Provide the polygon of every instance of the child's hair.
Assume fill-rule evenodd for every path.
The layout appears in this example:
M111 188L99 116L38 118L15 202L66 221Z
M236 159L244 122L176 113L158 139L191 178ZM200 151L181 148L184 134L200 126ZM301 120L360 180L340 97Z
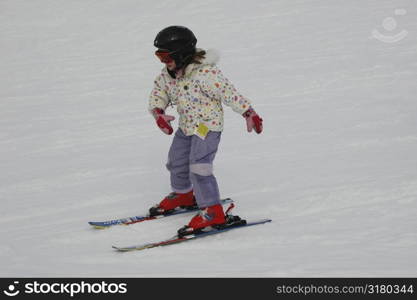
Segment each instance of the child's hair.
M198 49L194 55L193 56L191 60L191 63L201 64L203 59L205 59L206 51L201 49Z

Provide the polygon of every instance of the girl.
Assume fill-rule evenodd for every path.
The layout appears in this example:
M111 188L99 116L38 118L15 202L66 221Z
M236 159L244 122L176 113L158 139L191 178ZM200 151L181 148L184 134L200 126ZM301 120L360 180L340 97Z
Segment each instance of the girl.
M250 101L238 93L232 84L222 73L216 65L216 58L210 53L196 48L197 40L192 31L185 27L179 26L170 26L159 32L154 41L154 46L157 47L156 55L165 66L154 82L154 87L149 98L149 110L155 118L157 126L167 135L174 133L170 122L176 118L165 114L166 107L176 105L179 116L179 128L175 133L169 152L166 166L170 173L171 187L173 191L158 204L150 209L150 216L168 214L178 207L187 208L198 206L200 213L192 218L188 225L182 228L182 232L191 233L198 231L206 227L225 224L226 220L220 200L220 195L216 179L213 173L213 163L218 147L223 127L223 112L222 103L230 107L245 118L248 132L255 130L258 134L262 132L262 120L252 107Z

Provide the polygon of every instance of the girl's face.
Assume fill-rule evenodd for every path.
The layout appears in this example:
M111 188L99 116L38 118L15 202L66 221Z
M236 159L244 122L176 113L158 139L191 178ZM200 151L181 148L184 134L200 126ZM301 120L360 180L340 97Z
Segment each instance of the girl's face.
M168 70L173 71L175 70L176 66L175 61L173 60L169 62L166 62L165 64Z
M170 56L170 52L168 50L164 50L158 49L155 53L155 55L159 58L161 62L165 64L168 70L173 71L175 70L176 66L174 59Z

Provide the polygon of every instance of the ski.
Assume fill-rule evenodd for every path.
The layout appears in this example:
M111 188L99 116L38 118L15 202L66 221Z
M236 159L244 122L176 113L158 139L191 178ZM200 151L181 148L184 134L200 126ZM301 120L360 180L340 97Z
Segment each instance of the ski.
M221 229L212 229L209 231L204 231L197 233L180 237L177 235L169 239L158 242L122 247L112 246L112 248L120 252L136 251L141 250L153 248L163 246L171 245L183 242L194 239L202 238L211 235L222 233L231 230L246 227L267 223L273 221L270 219L263 219L261 220L241 223L241 224L228 227Z
M189 209L183 208L179 208L170 213L171 214L152 216L147 215L141 216L135 216L117 219L105 221L93 221L87 222L92 226L97 229L104 229L112 226L119 225L129 225L145 221L153 220L176 215L192 212L198 211L198 207ZM221 204L223 205L234 202L231 198L226 198L221 200Z

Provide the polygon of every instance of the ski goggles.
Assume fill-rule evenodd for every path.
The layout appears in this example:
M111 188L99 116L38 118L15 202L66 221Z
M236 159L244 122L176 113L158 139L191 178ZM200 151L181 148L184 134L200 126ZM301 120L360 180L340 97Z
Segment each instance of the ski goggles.
M157 49L159 50L155 51L155 55L159 58L162 63L170 63L174 61L174 60L171 56L172 52L171 52L167 50Z

